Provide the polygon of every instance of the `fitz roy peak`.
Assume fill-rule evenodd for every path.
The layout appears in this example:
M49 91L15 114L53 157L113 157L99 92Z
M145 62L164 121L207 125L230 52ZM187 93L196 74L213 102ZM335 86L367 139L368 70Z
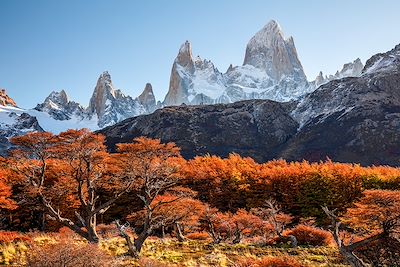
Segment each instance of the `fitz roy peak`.
M299 98L313 89L308 82L302 66L298 57L293 38L285 38L279 25L276 21L272 20L251 38L247 46L243 66L230 66L226 73L220 73L211 61L203 60L199 57L193 58L191 44L187 41L182 45L172 67L169 90L163 105L196 104L228 103L242 100L259 98L279 101L287 101Z

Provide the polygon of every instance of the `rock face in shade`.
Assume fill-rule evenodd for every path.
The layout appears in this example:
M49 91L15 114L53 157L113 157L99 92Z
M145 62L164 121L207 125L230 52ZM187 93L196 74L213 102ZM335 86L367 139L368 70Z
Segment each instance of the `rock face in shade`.
M176 142L182 149L183 155L188 158L209 153L224 156L232 152L252 157L259 161L264 161L280 157L290 160L305 160L315 161L324 160L328 157L335 161L359 163L363 165L384 164L400 166L400 44L392 50L372 57L366 63L359 77L349 77L331 81L321 86L298 101L283 103L266 100L251 100L228 104L169 107L160 109L151 114L129 119L100 131L106 135L108 145L112 149L116 143L130 141L134 138L142 135L154 138L159 138L164 142Z
M113 126L105 128L99 132L107 136L107 143L112 149L116 143L129 142L134 138L142 135L154 138L159 138L164 142L175 142L182 150L182 154L187 157L209 153L224 156L234 152L253 157L258 160L264 160L267 155L272 156L277 155L280 146L296 133L298 124L289 114L293 104L275 102L267 100L251 100L227 104L188 106L172 106L157 110L151 114L128 119Z

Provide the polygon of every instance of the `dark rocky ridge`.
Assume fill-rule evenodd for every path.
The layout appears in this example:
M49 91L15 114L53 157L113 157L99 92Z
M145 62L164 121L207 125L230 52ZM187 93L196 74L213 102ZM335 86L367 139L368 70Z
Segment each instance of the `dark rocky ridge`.
M299 125L289 114L293 107L293 103L282 103L266 100L250 100L227 104L196 106L182 106L168 107L157 110L152 114L128 119L122 122L99 131L107 137L107 144L113 151L116 143L132 141L133 137L146 136L153 138L159 138L164 142L175 142L182 150L182 155L188 158L209 153L224 156L234 152L246 156L250 156L259 161L271 159L277 156L283 144L295 134Z

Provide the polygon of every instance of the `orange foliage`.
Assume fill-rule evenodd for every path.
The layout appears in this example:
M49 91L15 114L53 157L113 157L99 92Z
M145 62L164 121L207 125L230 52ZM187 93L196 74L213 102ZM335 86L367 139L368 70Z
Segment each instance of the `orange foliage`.
M0 211L1 209L8 210L13 210L17 208L16 202L11 199L12 195L12 193L11 186L8 185L7 178L9 176L7 171L3 169L0 169Z
M348 209L343 219L346 222L356 228L370 233L381 230L391 232L400 230L400 191L378 190L367 190L359 201L354 204L354 207Z
M299 246L300 245L325 246L330 246L334 244L333 241L331 233L327 231L317 228L311 226L303 225L299 225L294 228L284 232L284 236L289 236L291 235L296 237Z
M209 234L208 234L204 232L192 232L194 233L190 233L186 235L187 238L193 240L208 240L210 238Z
M31 240L30 238L18 232L0 231L0 244L7 243L18 242L22 241L23 242L30 242Z
M288 257L263 257L265 258L257 259L249 259L251 258L240 259L235 265L235 266L240 267L301 267L302 265L296 260L292 258Z

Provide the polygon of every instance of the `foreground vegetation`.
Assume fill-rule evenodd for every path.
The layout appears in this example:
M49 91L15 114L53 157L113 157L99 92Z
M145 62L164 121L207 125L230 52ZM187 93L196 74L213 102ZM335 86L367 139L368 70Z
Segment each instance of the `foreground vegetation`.
M0 227L9 232L0 232L4 264L16 263L28 266L115 266L122 265L156 266L164 264L175 264L185 266L336 266L347 264L354 266L400 266L400 190L400 169L383 166L366 168L358 165L334 163L329 160L320 163L273 161L261 164L234 154L225 159L213 156L197 157L191 160L183 159L174 143L163 144L158 140L139 138L130 143L118 145L115 153L107 152L103 137L84 130L70 130L55 136L49 133L32 133L10 140L17 147L8 158L0 159ZM68 263L52 263L52 257L58 261L65 256Z
M60 266L64 255L64 261L74 259L68 266L254 266L261 259L265 262L279 264L275 266L348 266L341 258L336 248L331 246L325 247L315 247L305 246L294 248L285 247L267 246L260 244L250 244L246 242L242 244L225 244L211 245L209 240L188 240L182 242L169 238L162 240L155 238L148 239L143 248L140 259L135 259L124 256L128 250L125 240L121 238L105 238L101 240L97 248L78 238L74 239L57 234L46 235L40 234L31 234L31 237L25 237L30 240L9 243L0 246L0 264L13 265L17 264L32 266Z

